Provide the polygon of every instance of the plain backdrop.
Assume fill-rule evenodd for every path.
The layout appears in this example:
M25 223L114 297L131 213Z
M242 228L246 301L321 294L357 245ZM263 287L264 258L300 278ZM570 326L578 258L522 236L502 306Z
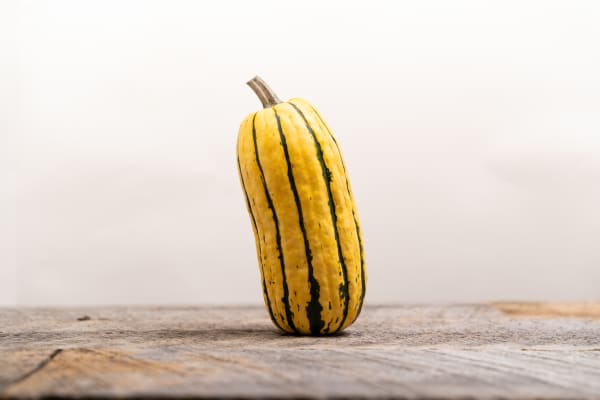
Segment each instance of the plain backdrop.
M368 271L367 303L507 300L600 300L600 3L596 1L225 1L164 1L7 1L0 5L0 303L26 305L220 303L260 303L262 298L253 237L236 171L235 144L240 121L261 106L244 82L258 73L284 98L305 97L314 103L331 125L343 149L363 225Z

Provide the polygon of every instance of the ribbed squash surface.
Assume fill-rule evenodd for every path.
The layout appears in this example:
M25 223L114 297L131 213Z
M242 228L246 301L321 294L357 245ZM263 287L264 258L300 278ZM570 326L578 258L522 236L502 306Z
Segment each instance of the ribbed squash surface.
M362 235L350 184L339 146L329 128L316 109L306 100L297 98L264 109L248 116L240 126L237 147L239 173L255 237L265 303L274 325L289 333L320 335L338 332L352 323L360 313L365 293L366 277Z

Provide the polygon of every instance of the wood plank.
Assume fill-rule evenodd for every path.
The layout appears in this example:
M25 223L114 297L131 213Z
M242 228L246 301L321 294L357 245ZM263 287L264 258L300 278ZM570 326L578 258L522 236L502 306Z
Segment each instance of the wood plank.
M492 304L366 306L358 322L342 334L332 337L298 337L282 334L273 328L263 307L114 307L51 309L0 309L0 398L83 397L295 398L508 398L567 398L600 399L600 320L596 312L598 304L572 305L498 303Z

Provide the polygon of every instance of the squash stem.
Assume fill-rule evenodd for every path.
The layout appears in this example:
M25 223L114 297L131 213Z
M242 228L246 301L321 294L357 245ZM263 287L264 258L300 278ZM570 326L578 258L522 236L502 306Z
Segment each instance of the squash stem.
M256 76L246 83L253 90L260 100L264 108L268 108L273 106L282 102L264 80L258 76Z

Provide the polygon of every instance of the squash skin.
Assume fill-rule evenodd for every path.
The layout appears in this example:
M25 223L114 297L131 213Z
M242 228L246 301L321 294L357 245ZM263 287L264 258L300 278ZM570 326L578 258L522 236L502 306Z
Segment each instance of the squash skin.
M327 125L318 112L308 101L296 98L264 109L248 116L240 126L237 145L238 168L255 237L265 303L274 324L285 332L307 335L323 335L342 331L358 317L362 307L367 279L362 234L349 180L339 147Z

